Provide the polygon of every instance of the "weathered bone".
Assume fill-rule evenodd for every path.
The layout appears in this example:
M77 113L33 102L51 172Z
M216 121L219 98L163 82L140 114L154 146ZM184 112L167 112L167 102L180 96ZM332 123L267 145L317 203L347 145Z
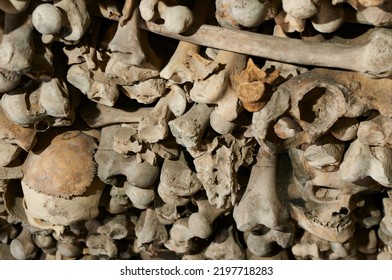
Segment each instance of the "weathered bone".
M7 1L2 1L0 4L0 10L4 11L5 13L14 14L18 14L26 10L30 4L30 0L5 0Z
M92 255L99 256L104 256L109 258L114 258L117 254L118 250L114 240L105 235L89 235L86 240L86 244L88 249L88 253Z
M311 20L313 27L318 31L324 33L331 33L339 29L339 27L343 24L344 20L344 10L342 5L333 5L330 0L320 0L319 3L318 10L317 14L312 17Z
M30 260L35 258L37 251L36 245L34 244L32 240L32 236L28 229L25 227L23 227L22 230L18 236L18 237L13 240L12 241L10 245L10 250L13 257L18 260Z
M359 121L355 118L346 118L344 117L337 120L331 129L331 133L333 136L339 140L344 141L348 141L353 140L356 136L357 138L357 133L359 126Z
M176 39L223 50L262 57L273 60L296 64L302 64L312 66L318 66L351 70L366 73L378 77L389 77L392 73L392 66L386 62L391 60L391 55L392 33L389 29L379 28L373 30L368 38L363 40L361 44L347 44L305 41L296 39L282 38L267 35L257 34L245 31L241 31L205 25L200 26L195 32L188 36L184 36L171 33L157 25L151 23L147 23L141 27L152 32ZM214 39L206 41L204 36L208 36ZM244 45L242 42L248 42Z
M269 228L274 228L281 225L287 220L289 215L288 210L279 198L279 190L277 189L276 178L277 159L276 154L270 154L261 147L257 155L256 163L252 168L248 185L239 203L235 205L233 212L233 216L238 229L242 231L249 231L259 224L267 226Z
M123 187L126 194L132 203L133 207L140 209L147 209L148 207L154 200L155 193L152 185L150 188L139 188L127 182L124 182L124 186Z
M370 120L364 121L359 124L358 131L358 138L361 143L371 146L382 146L390 148L392 145L391 139L392 133L392 118L381 115L379 115Z
M88 126L93 128L102 127L115 124L122 123L139 123L145 115L151 111L151 108L135 108L131 111L127 111L95 103L89 103L81 108L81 115L82 119L86 122Z
M316 14L318 10L318 6L320 2L320 0L308 0L304 1L282 0L282 6L284 11L296 18L302 19L306 19L310 18Z

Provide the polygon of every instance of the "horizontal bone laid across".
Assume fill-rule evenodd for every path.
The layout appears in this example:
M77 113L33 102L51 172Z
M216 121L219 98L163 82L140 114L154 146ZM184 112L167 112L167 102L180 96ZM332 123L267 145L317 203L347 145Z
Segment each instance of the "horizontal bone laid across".
M296 39L275 37L270 35L259 34L252 32L225 28L208 25L202 25L196 28L190 33L179 34L171 33L161 26L150 22L140 25L144 29L168 37L183 41L218 49L250 55L288 63L343 69L365 73L377 77L389 77L392 73L392 65L390 62L392 59L392 30L384 28L377 28L372 32L359 44L349 44L307 41Z

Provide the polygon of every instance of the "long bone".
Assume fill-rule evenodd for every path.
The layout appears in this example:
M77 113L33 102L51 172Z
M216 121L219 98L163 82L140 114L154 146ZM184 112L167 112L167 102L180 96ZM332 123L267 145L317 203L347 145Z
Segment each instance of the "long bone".
M257 34L251 32L234 30L227 28L223 28L207 25L202 25L183 35L175 34L169 32L161 26L151 23L140 24L142 28L158 34L179 40L223 50L256 56L288 63L344 69L366 73L378 77L389 77L392 73L392 64L388 63L392 60L392 31L388 29L378 28L366 36L360 44L346 44L305 41L296 39L274 37L269 35Z

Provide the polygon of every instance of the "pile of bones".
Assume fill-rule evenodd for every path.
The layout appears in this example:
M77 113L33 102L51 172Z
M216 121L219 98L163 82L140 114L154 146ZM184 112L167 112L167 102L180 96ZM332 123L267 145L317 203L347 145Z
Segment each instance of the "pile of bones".
M392 259L392 29L392 0L122 0L2 0L0 8L0 259L374 259Z

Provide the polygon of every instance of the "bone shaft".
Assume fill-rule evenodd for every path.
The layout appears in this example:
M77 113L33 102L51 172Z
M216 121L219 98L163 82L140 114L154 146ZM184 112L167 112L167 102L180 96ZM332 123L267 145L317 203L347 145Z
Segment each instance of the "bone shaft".
M340 44L338 43L326 43L306 41L295 39L275 37L270 35L258 34L252 32L235 30L208 25L202 25L196 30L188 35L173 34L167 31L161 26L151 23L141 23L141 28L161 35L195 44L233 52L256 56L289 63L338 68L353 70L358 70L355 61L362 55L358 55L358 46Z

